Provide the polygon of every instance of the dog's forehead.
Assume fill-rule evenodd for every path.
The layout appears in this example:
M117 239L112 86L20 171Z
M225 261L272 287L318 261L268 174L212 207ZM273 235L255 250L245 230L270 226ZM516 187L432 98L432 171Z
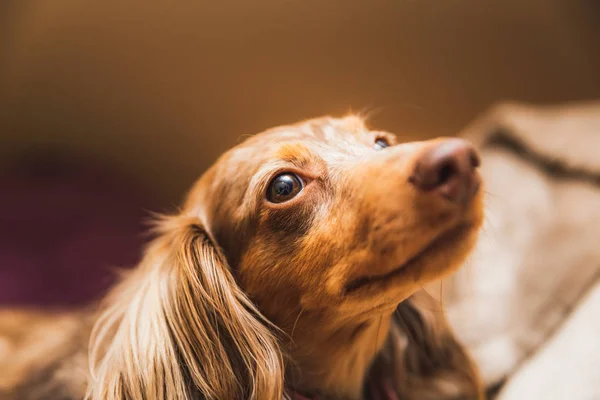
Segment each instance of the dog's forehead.
M325 117L304 121L294 125L278 127L256 135L257 140L262 138L266 139L295 140L307 140L319 142L326 144L333 144L348 140L353 141L368 131L362 118L353 115L342 118L335 118Z
M293 125L277 127L255 135L245 141L231 150L227 161L233 163L259 163L271 159L289 159L295 156L302 157L307 157L309 153L317 157L323 153L340 152L351 152L358 147L363 147L366 142L366 135L369 131L365 126L363 120L355 116L350 116L343 118L321 118L309 120Z

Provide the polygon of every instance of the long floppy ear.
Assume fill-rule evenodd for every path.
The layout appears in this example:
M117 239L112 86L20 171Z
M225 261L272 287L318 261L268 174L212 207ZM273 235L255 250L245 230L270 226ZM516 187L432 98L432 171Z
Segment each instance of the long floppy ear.
M399 305L393 318L389 337L373 368L372 373L387 379L395 389L401 399L412 400L462 400L483 399L483 389L479 379L476 367L469 357L464 347L457 341L446 320L441 305L425 292L420 291Z
M140 265L117 286L108 298L106 306L95 325L90 344L90 364L92 375L87 397L94 400L119 399L137 400L214 399L281 399L284 389L282 356L271 327L237 285L222 255L200 221L194 217L177 216L162 220L158 227L158 237L150 244Z

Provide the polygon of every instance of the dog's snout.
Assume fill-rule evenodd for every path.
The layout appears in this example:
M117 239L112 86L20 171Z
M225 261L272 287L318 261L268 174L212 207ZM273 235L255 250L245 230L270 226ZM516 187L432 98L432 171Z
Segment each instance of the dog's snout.
M476 169L480 163L480 158L474 147L467 140L457 139L448 139L429 148L422 153L417 160L410 180L419 190L437 193L455 203L463 204L471 200L479 188L479 179L476 173Z

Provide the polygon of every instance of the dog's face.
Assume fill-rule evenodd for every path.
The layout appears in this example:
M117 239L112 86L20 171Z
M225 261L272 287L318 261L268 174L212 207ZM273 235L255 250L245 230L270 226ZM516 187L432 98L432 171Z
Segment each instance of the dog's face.
M276 129L254 136L224 155L199 181L189 195L185 210L203 215L209 232L223 251L238 283L264 314L284 330L290 330L299 311L326 317L333 325L345 321L356 321L382 313L391 313L399 303L429 282L451 273L462 263L474 244L483 217L482 196L476 169L478 162L476 153L465 142L453 139L397 144L394 137L386 133L368 130L358 117L348 117L343 119L324 118Z
M370 370L391 380L399 397L413 399L480 398L475 370L439 314L409 297L427 283L455 271L474 244L483 217L477 154L467 142L455 139L399 144L387 133L369 131L358 117L338 119L324 118L274 129L253 137L223 155L192 189L180 214L159 221L156 237L149 245L139 266L113 290L92 334L90 358L94 378L91 387L92 398L172 398L172 393L188 393L195 398L224 398L279 399L290 389L331 398L359 399Z

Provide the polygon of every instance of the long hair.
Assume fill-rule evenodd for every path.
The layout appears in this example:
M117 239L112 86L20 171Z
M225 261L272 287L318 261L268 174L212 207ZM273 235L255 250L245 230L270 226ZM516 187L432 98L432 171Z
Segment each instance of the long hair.
M442 307L428 294L423 289L400 304L395 312L386 344L374 362L373 373L386 377L392 384L401 399L438 400L450 399L457 400L484 399L484 390L476 367L465 349L456 338L446 319Z
M109 295L94 327L90 341L90 361L91 377L87 395L89 400L148 400L229 399L280 400L285 397L284 358L277 336L278 329L264 318L236 283L223 255L200 220L194 217L176 216L162 219L157 226L157 237L150 244L140 265L126 276ZM476 370L463 348L456 340L441 311L424 296L418 294L400 304L393 319L387 342L375 360L369 376L375 380L388 379L401 398L425 400L458 398L471 399L482 398Z
M259 312L237 285L222 254L199 219L194 217L179 216L162 219L158 224L157 237L149 246L141 263L111 292L95 326L90 341L90 359L91 377L87 398L95 400L120 399L143 400L231 399L280 400L284 395L284 367L283 358L275 334L276 330Z

